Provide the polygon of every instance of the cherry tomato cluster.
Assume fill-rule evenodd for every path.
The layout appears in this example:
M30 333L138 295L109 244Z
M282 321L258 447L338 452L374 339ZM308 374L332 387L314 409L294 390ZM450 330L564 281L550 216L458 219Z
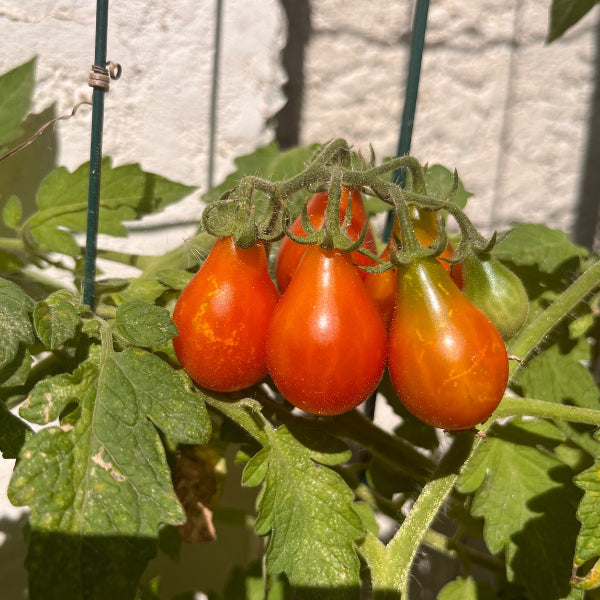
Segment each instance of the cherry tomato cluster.
M428 424L450 430L466 429L483 421L494 411L504 394L508 377L508 358L503 340L518 331L526 316L526 295L517 277L487 253L475 254L460 265L450 263L454 251L450 243L437 259L425 256L382 272L368 272L358 267L376 265L374 258L375 244L360 192L343 187L339 204L339 223L345 223L347 236L370 252L348 252L315 244L303 245L285 236L279 248L276 261L277 289L269 275L267 253L260 240L246 248L238 247L231 236L219 238L199 271L181 293L172 316L180 334L173 340L175 352L183 368L198 385L220 392L237 391L258 383L268 374L281 394L295 406L316 415L337 415L355 408L376 391L387 365L394 388L409 411ZM304 220L299 217L288 229L297 239L305 237L306 217L314 229L322 227L329 193L320 191L307 204ZM410 216L416 237L423 246L430 245L439 233L437 212L411 208ZM380 259L387 260L394 248L402 242L398 228Z

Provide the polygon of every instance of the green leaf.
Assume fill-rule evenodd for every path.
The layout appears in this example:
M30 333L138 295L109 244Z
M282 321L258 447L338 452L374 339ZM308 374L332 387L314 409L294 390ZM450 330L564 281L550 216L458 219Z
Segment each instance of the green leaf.
M425 181L428 194L440 200L447 198L448 192L452 189L454 182L454 173L442 165L435 164L428 167L425 174ZM461 180L459 179L457 192L452 201L464 210L468 200L473 194L465 189ZM407 172L406 187L409 190L412 186L412 181L410 171Z
M586 367L569 355L561 354L558 345L554 345L536 357L527 364L527 368L519 371L514 378L515 383L520 387L523 396L559 403L570 404L586 408L600 409L600 391L592 375Z
M4 223L8 228L17 229L22 217L22 208L21 203L18 197L13 195L7 201L3 208L2 216Z
M587 250L572 243L564 232L558 230L554 230L542 225L532 224L516 224L510 234L499 243L493 250L494 256L500 260L512 262L517 265L526 266L535 266L545 273L553 273L560 265L569 260L587 256Z
M21 124L30 109L35 83L35 73L36 59L34 58L22 65L0 76L0 122L2 126L0 130L0 147L13 140L21 134Z
M362 522L364 530L375 536L379 536L379 524L377 521L375 513L369 504L365 502L359 501L352 504L354 510L359 516Z
M452 187L454 182L454 173L442 165L435 164L427 168L425 178L427 190L429 194L439 199L446 198L449 191ZM459 179L457 192L452 201L461 208L465 207L468 200L473 194L465 189L461 180Z
M494 426L485 442L467 465L458 482L458 490L463 493L474 493L472 515L484 517L484 539L492 554L506 549L508 579L524 584L533 600L557 600L568 594L574 542L577 530L574 508L577 502L577 493L571 482L572 471L542 447L552 447L559 435L551 425L526 422L518 420L503 426Z
M29 576L28 592L30 600L73 600L110 598L128 600L135 596L138 582L148 563L156 554L156 542L153 538L105 535L74 536L41 529L32 526L28 541L28 550L25 563Z
M17 271L21 269L23 265L23 263L17 255L7 251L0 250L0 273L9 273Z
M306 448L294 438L284 425L270 436L270 442L251 459L244 470L244 485L257 485L264 476L264 485L258 498L258 515L255 527L258 535L271 534L266 556L268 572L274 574L285 572L292 586L307 586L315 588L352 588L359 585L359 562L354 545L363 535L362 522L352 507L353 494L338 474L326 467L315 464Z
M36 334L48 349L52 350L56 349L74 337L81 323L80 313L84 310L82 303L78 296L68 290L60 290L49 295L47 299L36 304L33 315Z
M12 362L5 366L0 372L0 387L5 388L20 386L25 384L31 368L32 360L31 354L28 348L24 346L20 346L15 357Z
M22 289L11 281L0 278L0 331L2 335L0 346L0 372L16 358L20 343L31 344L35 341L30 315L35 304Z
M234 161L237 170L228 175L222 183L208 191L202 196L202 200L207 203L215 201L226 191L235 187L244 176L251 175L274 181L291 177L304 169L306 161L311 157L318 144L295 147L285 151L280 150L276 142L272 142L267 145L259 148L249 154L238 157Z
M600 502L600 457L596 457L593 466L576 476L574 480L577 486L583 490L584 494L577 510L577 517L581 523L581 527L577 541L574 562L580 566L588 560L600 556L600 513L598 509ZM600 436L596 434L596 439L600 441Z
M225 586L223 596L223 600L285 600L290 597L290 590L284 579L280 577L273 577L269 584L268 592L265 597L265 582L262 572L262 564L258 561L254 561L245 567L235 566L232 571Z
M115 293L114 297L117 302L123 303L131 301L143 301L152 305L167 289L158 279L152 278L140 278L132 279L129 286L121 291Z
M165 308L144 302L140 300L134 300L123 303L117 308L116 319L117 330L126 340L135 345L145 347L157 346L166 342L177 335L177 328L171 320L169 313Z
M20 412L22 416L39 423L46 423L57 417L69 404L77 403L78 410L70 413L60 426L44 428L29 439L22 450L9 487L9 497L14 504L30 506L32 528L49 538L62 536L61 547L71 544L69 578L74 578L84 597L92 597L88 592L102 585L102 568L97 574L85 572L84 565L105 561L122 560L124 573L130 568L137 572L139 559L120 550L115 557L101 555L102 542L96 548L89 541L98 537L106 541L107 551L130 544L133 550L145 540L153 540L145 554L154 552L160 524L181 524L185 516L174 492L163 446L155 426L177 443L206 443L210 433L210 422L200 398L186 390L183 379L165 363L150 353L132 347L116 354L108 340L100 349L96 347L72 375L62 374L42 381L36 385ZM65 568L54 555L48 553L45 564L36 567L58 575ZM68 595L60 598L81 598ZM38 556L30 546L31 555Z
M547 38L547 43L551 42L563 35L568 29L574 25L588 13L599 0L553 0L550 11L550 17L549 30Z
M158 280L164 285L171 289L181 291L189 282L194 274L183 269L170 269L159 271L157 274Z
M111 159L107 157L102 160L102 185L101 189L98 231L105 234L125 237L128 233L123 221L138 219L145 215L158 212L192 192L195 188L170 181L154 174L145 172L136 163L113 168ZM89 163L85 163L72 173L62 166L54 170L42 181L36 199L39 211L24 223L23 228L37 243L43 251L54 251L73 256L80 255L78 246L67 230L85 232L87 220L87 202L89 175Z
M458 577L457 579L447 584L438 594L437 600L496 600L496 596L492 588L489 584L476 582L469 577L467 578Z
M17 458L25 442L30 436L32 432L28 425L10 412L3 402L0 401L0 451L4 459L13 459Z
M291 434L307 451L310 457L316 462L324 465L333 466L346 462L351 458L352 454L345 442L324 432L323 430L294 424L287 427Z

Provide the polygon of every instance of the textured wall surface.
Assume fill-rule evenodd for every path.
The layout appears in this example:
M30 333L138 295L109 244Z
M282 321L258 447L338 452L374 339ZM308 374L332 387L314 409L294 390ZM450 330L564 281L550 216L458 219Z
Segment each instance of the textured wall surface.
M475 223L489 231L517 220L538 221L570 231L578 198L594 74L594 36L600 14L598 7L559 41L545 45L549 0L441 0L431 3L412 148L412 153L423 161L458 169L467 189L475 193L469 212ZM130 240L100 240L116 249L133 243L140 252L156 253L178 244L194 231L200 208L197 196L206 190L215 0L133 0L110 3L108 59L121 63L124 76L112 86L106 100L104 149L117 165L137 161L145 169L199 188L196 194L136 228ZM413 6L410 0L378 0L374 2L315 0L310 3L311 34L304 55L304 95L298 138L302 144L340 136L367 153L371 142L379 158L395 153L402 106ZM286 101L281 89L286 77L279 56L286 42L284 13L277 0L225 0L217 120L216 182L233 168L233 158L271 141L275 135L273 117ZM76 102L92 96L86 80L93 60L95 3L85 0L1 0L0 5L0 73L38 55L35 111L54 105L56 114L68 113ZM7 548L21 533L13 523L22 513L6 502L5 491L13 464L4 460L0 464L0 580L23 582L22 557ZM85 106L75 118L55 125L59 143L55 162L72 169L88 160L91 110Z
M430 5L417 108L413 134L412 153L422 161L457 169L467 188L477 195L469 211L476 224L493 230L519 219L537 221L570 231L579 191L580 175L594 71L594 36L598 15L597 9L559 40L546 46L549 2L534 0L467 2L463 0L444 0ZM307 85L301 137L304 142L340 136L366 151L371 141L378 156L395 154L402 106L410 37L412 1L385 1L359 4L354 12L341 0L312 3L313 33L306 60Z
M214 0L182 0L174 3L155 0L146 2L111 2L109 12L108 59L121 64L124 71L121 80L112 83L105 105L104 153L113 157L115 165L137 162L145 169L205 190L207 178L210 98L216 8ZM285 40L281 11L276 0L229 0L224 2L218 95L217 146L215 169L217 180L232 169L232 159L270 141L274 134L269 120L285 102L281 89L285 76L278 59ZM92 97L86 81L94 58L95 3L84 0L65 0L56 3L39 0L4 0L0 5L1 73L37 55L37 83L34 110L40 111L55 102L57 114L68 113L76 102ZM137 248L154 253L181 243L183 237L192 233L199 214L198 194L147 223L188 223L188 227L133 236ZM60 142L57 163L73 169L89 159L91 107L83 107L74 119L57 123L56 130ZM109 240L113 248L123 246L123 240Z

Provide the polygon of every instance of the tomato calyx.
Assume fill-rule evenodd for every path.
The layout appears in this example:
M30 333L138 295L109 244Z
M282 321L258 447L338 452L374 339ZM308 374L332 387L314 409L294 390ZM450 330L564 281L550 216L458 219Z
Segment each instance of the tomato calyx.
M252 198L255 189L265 192L265 181L250 177L242 180L236 189L228 190L216 201L210 204L204 209L201 220L204 230L218 238L232 237L237 247L248 249L260 241L268 244L277 241L283 237L289 224L289 214L282 209L282 205L270 194L267 195L269 203L268 210L259 215Z
M366 220L357 238L351 235L349 229L353 221L353 203L348 200L345 204L345 213L341 212L341 206L342 196L351 194L352 190L341 184L342 170L337 168L332 171L332 180L328 190L328 199L321 227L315 227L311 221L308 211L307 204L303 204L300 215L304 236L297 235L288 227L284 233L294 242L303 245L318 245L327 250L337 249L347 253L358 251L363 246L370 229L368 220ZM364 247L364 254L373 260L377 260L376 256Z

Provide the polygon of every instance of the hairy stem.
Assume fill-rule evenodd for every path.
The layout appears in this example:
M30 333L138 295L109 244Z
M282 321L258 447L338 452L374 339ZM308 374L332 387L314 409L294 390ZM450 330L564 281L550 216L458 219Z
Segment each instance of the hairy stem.
M509 353L518 356L523 362L531 354L544 338L560 321L567 316L574 307L582 301L593 291L600 286L600 261L596 261L566 290L543 312L539 315L512 340L508 347ZM518 367L518 362L510 365L512 375Z
M600 410L584 408L529 398L505 396L499 406L493 414L491 420L497 419L510 416L534 416L544 418L574 422L600 426Z

